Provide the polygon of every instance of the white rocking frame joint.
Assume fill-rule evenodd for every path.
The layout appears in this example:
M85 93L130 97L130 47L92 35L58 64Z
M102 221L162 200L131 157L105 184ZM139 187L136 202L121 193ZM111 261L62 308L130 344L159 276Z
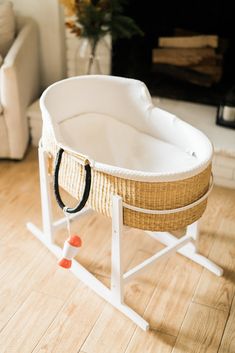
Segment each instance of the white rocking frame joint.
M131 308L124 303L124 286L126 282L130 280L139 273L155 262L176 252L184 256L201 265L218 276L223 275L223 269L218 266L208 259L197 252L198 232L197 222L187 227L187 233L179 239L169 233L161 232L153 232L145 231L148 235L166 245L166 247L149 258L125 273L123 273L123 263L122 258L123 250L122 246L123 242L123 207L126 207L120 196L114 194L112 206L112 245L111 268L111 289L108 288L85 268L74 259L70 270L77 278L81 280L99 295L132 320L137 325L144 330L149 330L149 323ZM27 227L32 234L39 240L59 259L62 255L62 249L54 243L54 236L57 229L66 225L66 216L53 222L50 189L51 178L48 173L47 166L47 161L48 153L39 145L39 160L40 180L42 215L43 229L42 231L31 223L27 223ZM93 211L89 208L85 208L77 214L70 215L70 219L78 218Z

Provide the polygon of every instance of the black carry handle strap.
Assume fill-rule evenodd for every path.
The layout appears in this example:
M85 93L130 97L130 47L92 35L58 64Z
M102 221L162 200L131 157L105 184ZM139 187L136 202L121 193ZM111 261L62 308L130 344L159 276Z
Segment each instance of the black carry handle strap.
M60 207L68 213L75 213L80 211L85 205L88 199L90 191L91 181L91 168L89 164L86 164L84 168L85 168L86 173L85 182L85 187L83 195L81 200L79 204L73 208L66 207L62 200L60 195L59 188L59 170L64 150L61 147L57 153L55 164L54 179L54 191L56 199Z

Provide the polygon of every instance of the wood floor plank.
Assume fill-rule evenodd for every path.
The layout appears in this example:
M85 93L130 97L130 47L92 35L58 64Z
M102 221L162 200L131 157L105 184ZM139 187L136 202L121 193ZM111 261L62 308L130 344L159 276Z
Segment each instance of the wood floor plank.
M235 239L234 235L235 223L235 214L234 216L234 221L232 225L231 222L222 221L219 230L219 234L216 238L209 256L210 259L220 265L224 270L224 275L221 277L217 277L208 271L204 270L197 289L194 296L193 301L197 303L203 304L223 310L229 311L235 292L235 264L234 260L235 256Z
M32 292L25 302L0 333L0 349L1 353L17 353L22 352L27 353L31 353L35 346L55 317L63 305L63 301L46 295L41 293Z
M125 287L125 294L124 296L126 304L136 311L142 316L144 312L152 295L164 272L168 259L164 259L153 265L141 272L128 283ZM148 258L153 254L142 251L138 251L128 266L128 270L134 267L144 261ZM159 244L159 250L162 248Z
M76 287L77 281L71 273L58 266L56 258L38 241L26 243L24 247L20 250L20 246L24 246L18 238L19 248L2 245L0 248L0 277L2 281L0 289L0 296L2 299L0 303L0 309L2 302L6 306L4 299L5 295L4 293L19 293L19 298L28 290L34 289L59 298L66 299L72 289ZM28 282L32 277L32 283ZM16 297L13 303L17 302Z
M3 163L0 160L0 166L1 170L0 177L0 183L5 187L0 189L0 200L3 205L8 205L19 196L26 193L33 188L39 191L38 174L36 172L38 168L38 164L35 156L32 150L31 150L28 157L21 163L15 163L11 161ZM1 208L0 213L4 210ZM23 206L27 206L25 203Z
M2 201L5 201L5 206L8 207L8 203L12 204L15 201L19 200L19 197L25 196L28 197L28 193L34 187L35 192L39 192L39 184L36 184L39 180L37 169L34 165L27 165L23 163L19 165L15 164L11 174L9 176L7 170L5 176L6 181L3 181L5 188L0 190L0 196ZM22 204L22 208L27 206L26 204ZM5 211L1 208L1 212ZM33 199L32 194L31 195L31 199Z
M11 271L14 266L18 263L18 259L21 255L17 248L16 247L1 245L0 248L0 278L4 277L7 273Z
M172 349L174 346L176 339L174 336L167 335L153 330L146 332L138 328L137 328L125 353L171 353Z
M135 326L133 322L121 313L109 305L107 305L98 320L90 334L82 347L82 351L89 353L110 353L110 351L113 353L120 353L124 352L132 335L134 334Z
M202 305L193 303L190 306L183 324L178 336L175 346L172 353L180 353L184 352L191 353L201 352L206 353L214 353L218 351L219 346L228 315L226 312L222 311Z
M174 255L167 264L164 273L148 306L144 316L150 323L151 327L164 333L177 336L183 321L200 276L202 270L200 266L178 255Z
M110 347L112 347L112 353L120 353L124 352L135 329L135 325L127 318L125 316L109 305L107 305L82 348L86 353L106 353L110 352ZM125 293L125 302L129 305L141 315L143 315L145 309L157 283L161 275L164 271L164 268L166 264L166 259L160 263L152 266L147 270L141 274L141 273L126 286ZM148 258L151 254L141 251L139 251L128 266L131 268Z
M105 305L105 301L103 300L84 285L80 283L70 298L44 335L32 353L62 353L66 352L71 353L77 353L85 340L102 311Z
M1 331L6 324L4 321L0 321L0 333Z
M57 298L59 299L66 300L70 294L76 287L78 282L75 276L69 271L62 268L57 264L57 260L52 254L48 253L42 261L39 268L35 272L35 277L37 278L34 282L32 288L33 289Z
M31 291L35 290L52 296L59 299L66 300L72 291L77 285L77 279L69 272L60 268L57 264L54 256L49 253L47 249L43 247L38 242L39 249L34 259L27 253L20 256L6 275L1 278L0 295L0 321L7 322L18 309L25 300Z
M7 274L1 278L0 295L0 320L6 322L7 322L18 309L20 305L24 302L27 296L32 290L32 286L34 282L35 272L40 264L42 259L43 253L39 253L33 260L22 253L17 262Z
M6 219L6 222L1 222L0 236L0 243L12 246L16 243L17 238L17 246L19 249L24 248L24 252L27 247L32 247L36 241L34 237L27 231L26 224L30 219L31 221L35 212L37 220L41 218L40 203L38 199L34 200L32 197L32 191L29 191L23 195L25 196L19 195L15 196L15 199L11 202L9 202L7 207L0 211L0 219ZM39 199L39 194L35 194L35 198L38 196ZM17 211L22 209L22 211L20 212Z
M199 238L199 252L205 256L208 257L210 251L216 239L220 236L220 232L221 220L227 217L227 208L230 210L229 213L231 217L231 209L234 209L235 201L235 192L232 191L234 190L222 188L218 186L214 186L213 191L210 195L207 203L207 207L205 212L199 222L200 235ZM222 205L226 205L226 207L221 207Z
M206 210L201 219L201 231L202 231L208 234L208 232L211 236L215 237L219 226L220 226L221 220L225 215L227 207L221 207L221 205L226 205L229 198L233 203L234 201L234 197L233 190L229 189L227 189L217 186L213 186L213 190L208 199L207 206Z
M219 353L234 353L235 351L235 298L234 296L233 302L226 325L222 340L220 348L218 352Z

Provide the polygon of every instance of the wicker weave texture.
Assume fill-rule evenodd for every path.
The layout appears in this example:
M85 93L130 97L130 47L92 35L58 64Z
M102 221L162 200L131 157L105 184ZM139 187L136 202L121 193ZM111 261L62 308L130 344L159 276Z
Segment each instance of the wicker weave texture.
M192 203L204 195L207 191L209 186L211 171L211 164L206 169L192 177L182 180L170 182L145 182L126 179L114 176L92 169L92 181L90 195L88 201L89 206L96 211L111 218L112 215L112 195L116 194L122 197L124 202L130 205L146 209L157 210L167 210L182 207ZM190 209L176 213L160 215L143 213L124 208L124 224L136 228L154 231L163 231L176 230L184 227L194 222L201 217L206 207L207 200L204 201ZM83 167L73 158L68 153L64 153L60 169L59 178L59 184L71 195L79 200L82 196L84 188L85 175ZM55 157L58 147L51 137L44 135L43 145L46 150Z

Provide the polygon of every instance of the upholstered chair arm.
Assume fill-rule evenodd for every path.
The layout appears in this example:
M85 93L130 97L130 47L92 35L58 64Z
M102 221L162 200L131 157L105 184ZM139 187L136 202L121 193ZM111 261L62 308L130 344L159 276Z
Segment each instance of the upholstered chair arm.
M21 19L20 28L17 36L14 42L6 56L3 64L1 68L0 90L1 102L8 131L10 130L9 139L10 158L22 158L28 142L29 134L26 113L27 106L40 94L39 75L39 53L38 34L36 24L30 19Z

